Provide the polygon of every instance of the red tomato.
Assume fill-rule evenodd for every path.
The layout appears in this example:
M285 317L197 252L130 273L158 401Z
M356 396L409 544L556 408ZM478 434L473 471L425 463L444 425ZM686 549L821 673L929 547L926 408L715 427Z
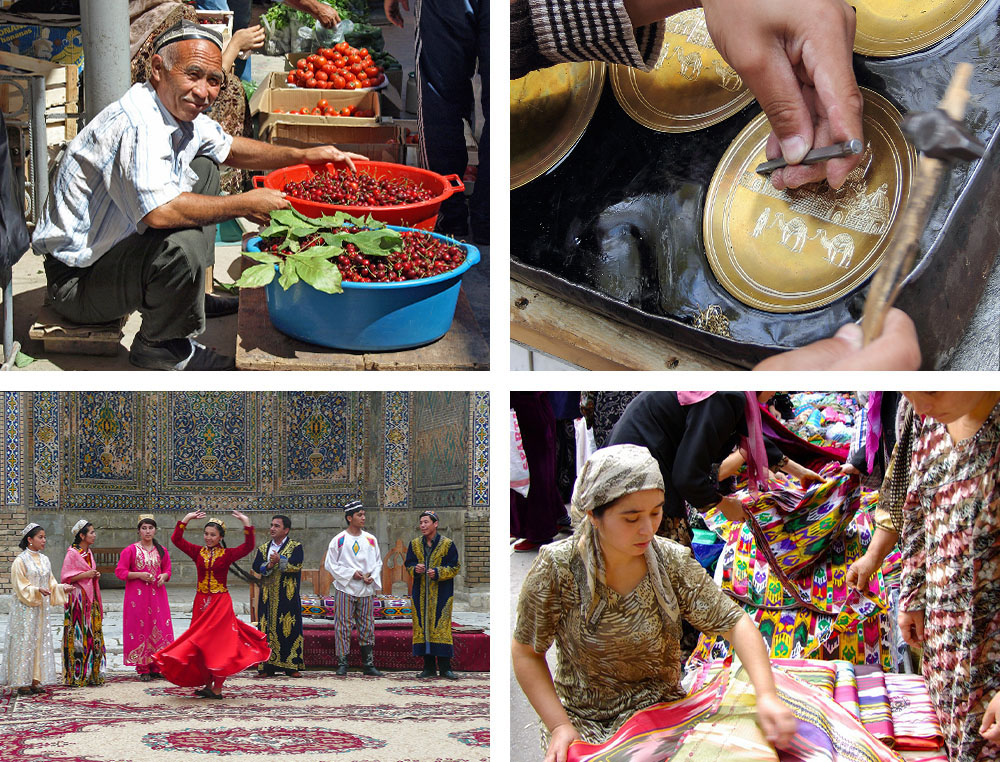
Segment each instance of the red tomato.
M340 115L343 116L350 116L352 112L350 108L346 107L340 110Z
M379 86L380 85L384 82L386 77L384 73L379 73L376 80L375 85L375 86Z
M315 78L318 82L324 82L329 79L329 75L324 71L320 71L316 73Z
M329 106L329 104L328 100L324 98L317 101L317 107L326 109L325 108Z
M296 62L296 68L300 70L305 70L307 63L307 61L304 57Z
M347 59L350 64L356 64L360 63L361 59L357 54L351 53L353 54L348 55Z
M348 89L360 89L361 86L359 82L355 79L356 80L352 81L348 84Z
M374 79L379 73L375 66L365 67L364 72L365 76L369 79Z
M290 83L295 84L297 79L295 75L296 74L290 73L287 76L287 82Z
M358 50L358 54L362 57L366 57L369 56L369 52L367 48L362 48Z
M343 75L344 79L349 83L353 82L357 80L357 76L352 72L348 70L344 70Z
M328 107L323 110L324 116L336 116L340 113L334 108Z
M343 89L346 85L346 81L344 77L338 74L334 74L331 80L335 89Z
M280 113L284 113L285 112L281 109L275 109L271 112L276 114Z
M318 108L312 108L309 113L312 115L322 115L322 109Z
M335 50L342 53L347 50L351 46L345 41L340 42L335 45Z
M305 87L310 88L315 88L317 84L317 80L314 78L310 77L307 81L306 79Z
M350 67L350 71L356 75L360 76L364 69L364 67L359 63L353 63Z
M337 67L330 62L322 67L322 71L327 73L328 77L331 76L337 72Z
M320 55L321 56L317 56L317 59L315 63L317 67L321 67L320 68L328 63L328 60L324 56Z
M370 86L370 84L369 80L365 77L360 77L358 81L361 88L366 88Z

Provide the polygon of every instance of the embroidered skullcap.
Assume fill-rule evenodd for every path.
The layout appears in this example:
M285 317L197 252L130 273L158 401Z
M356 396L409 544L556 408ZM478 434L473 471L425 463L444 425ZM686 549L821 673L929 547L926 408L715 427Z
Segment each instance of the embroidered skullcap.
M75 537L89 522L85 519L82 519L75 523L70 533Z
M430 510L426 510L421 513L418 518L428 517L432 519L432 521L436 522L440 521L436 513Z
M658 464L647 448L635 445L627 444L608 447L596 451L585 463L578 476L574 487L571 504L574 519L578 521L585 519L586 513L612 502L622 496L646 489L665 489Z
M144 521L149 520L155 521L155 518L153 514L140 514L138 518L139 523Z
M221 34L200 24L184 19L175 24L158 37L154 44L153 52L157 53L165 46L178 41L194 39L202 39L212 42L221 50L223 49L223 40Z
M218 525L224 530L226 529L224 521L220 518L214 517L209 517L206 524L213 523Z
M345 518L351 517L354 513L365 509L364 504L359 500L352 500L343 507Z
M595 627L603 612L605 604L598 594L598 582L605 584L606 573L604 555L601 549L599 536L587 514L595 509L606 505L623 496L647 489L665 489L658 463L646 448L626 443L600 449L588 459L579 473L574 488L571 503L572 518L578 522L573 540L586 572L586 588L581 600L585 607L583 611L585 622L591 627ZM656 537L644 550L648 573L659 606L664 616L676 623L680 618L679 606L672 589L664 584L660 573L661 563Z
M41 526L40 524L34 523L30 523L22 530L21 535L22 538L26 536L30 531Z

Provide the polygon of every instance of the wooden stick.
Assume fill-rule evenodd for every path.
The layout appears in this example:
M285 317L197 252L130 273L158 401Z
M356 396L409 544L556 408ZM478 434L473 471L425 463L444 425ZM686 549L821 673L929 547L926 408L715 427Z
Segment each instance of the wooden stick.
M919 243L947 165L945 161L919 155L914 180L907 205L903 213L898 230L873 278L866 301L862 320L863 342L867 346L881 334L885 316L896 300L906 277L911 270L919 249ZM969 95L967 86L974 67L968 63L959 63L947 90L939 105L952 119L959 120L963 118Z

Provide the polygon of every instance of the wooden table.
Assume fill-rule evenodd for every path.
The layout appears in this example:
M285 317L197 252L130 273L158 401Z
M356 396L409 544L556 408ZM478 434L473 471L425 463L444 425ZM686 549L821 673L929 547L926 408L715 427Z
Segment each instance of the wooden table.
M489 348L478 326L464 291L459 296L455 317L450 330L439 340L423 347L395 352L370 353L333 350L298 340L279 332L270 321L263 288L241 289L237 331L236 366L241 370L489 370Z
M590 370L673 370L694 371L717 370L746 370L708 355L679 346L662 337L605 317L511 279L510 284L510 340Z

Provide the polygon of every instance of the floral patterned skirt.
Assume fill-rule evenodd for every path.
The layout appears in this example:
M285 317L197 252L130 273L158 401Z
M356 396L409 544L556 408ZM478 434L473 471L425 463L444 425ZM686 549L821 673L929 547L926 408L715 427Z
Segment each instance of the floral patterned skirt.
M70 686L99 685L105 683L106 655L102 624L102 607L94 600L87 611L82 596L77 596L65 607L63 643L63 682Z

